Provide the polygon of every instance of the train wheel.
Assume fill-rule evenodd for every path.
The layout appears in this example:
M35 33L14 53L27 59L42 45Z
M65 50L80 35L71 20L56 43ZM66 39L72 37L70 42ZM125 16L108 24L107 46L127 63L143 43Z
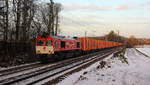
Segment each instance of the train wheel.
M65 59L64 53L59 53L55 54L55 60L58 61Z

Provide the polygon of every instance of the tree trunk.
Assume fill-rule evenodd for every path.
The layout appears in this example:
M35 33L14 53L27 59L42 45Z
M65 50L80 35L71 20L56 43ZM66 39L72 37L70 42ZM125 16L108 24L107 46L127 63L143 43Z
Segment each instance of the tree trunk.
M51 15L50 24L51 22L50 26L52 27L50 27L51 31L51 35L54 35L54 9L53 11L54 7L54 3L53 0L50 0L51 4L50 6L51 10Z
M2 17L3 15L3 19L4 31L3 35L4 33L4 40L7 40L8 38L8 28L9 22L8 18L9 14L8 15L9 9L8 11L9 7L8 0L5 0L5 3L3 11L4 9L3 13Z
M55 36L57 36L58 28L59 23L58 25L59 19L58 12L57 10L56 17L56 24L55 28L56 26L55 31Z
M23 19L22 26L22 32L23 36L22 34L22 40L27 40L26 37L27 39L27 34L26 36L27 30L27 23L28 11L28 7L27 9L28 5L27 4L28 0L24 0L23 3L23 9L22 16L23 14L22 19Z
M19 35L20 29L20 24L21 14L21 10L20 12L21 8L21 1L18 1L17 6L17 11L16 15L17 13L16 18L17 16L16 23L16 40L19 40L19 36L21 35Z

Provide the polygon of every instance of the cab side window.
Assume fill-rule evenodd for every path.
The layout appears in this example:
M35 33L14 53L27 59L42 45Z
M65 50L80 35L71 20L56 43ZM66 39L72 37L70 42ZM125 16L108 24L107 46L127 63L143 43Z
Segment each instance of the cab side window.
M57 41L54 42L54 47L57 48Z
M52 41L50 40L46 40L46 46L51 46L52 45Z
M64 42L66 41L61 41L61 48L65 48L66 43Z

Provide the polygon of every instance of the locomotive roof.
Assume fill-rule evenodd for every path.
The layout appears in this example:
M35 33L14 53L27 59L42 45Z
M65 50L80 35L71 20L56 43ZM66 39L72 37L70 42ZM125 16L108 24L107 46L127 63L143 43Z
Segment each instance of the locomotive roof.
M71 40L75 40L79 42L80 40L73 38L69 37L67 38L63 36L49 36L45 37L46 38L51 38L64 39ZM36 38L40 38L45 38L43 37L40 35Z
M71 37L59 36L50 36L56 38L65 39L74 40L79 41L79 40Z

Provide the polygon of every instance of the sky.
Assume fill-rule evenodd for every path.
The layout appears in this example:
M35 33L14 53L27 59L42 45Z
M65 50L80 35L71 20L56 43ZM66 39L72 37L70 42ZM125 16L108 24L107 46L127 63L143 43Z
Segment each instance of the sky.
M86 36L102 36L107 34L112 30L116 31L114 32L119 32L120 35L128 37L133 35L133 36L141 38L150 38L150 0L54 0L54 2L61 3L62 5L62 10L60 14L60 24L61 34L59 35L72 36L85 36L85 32L86 32ZM50 0L43 0L44 2L48 2Z

